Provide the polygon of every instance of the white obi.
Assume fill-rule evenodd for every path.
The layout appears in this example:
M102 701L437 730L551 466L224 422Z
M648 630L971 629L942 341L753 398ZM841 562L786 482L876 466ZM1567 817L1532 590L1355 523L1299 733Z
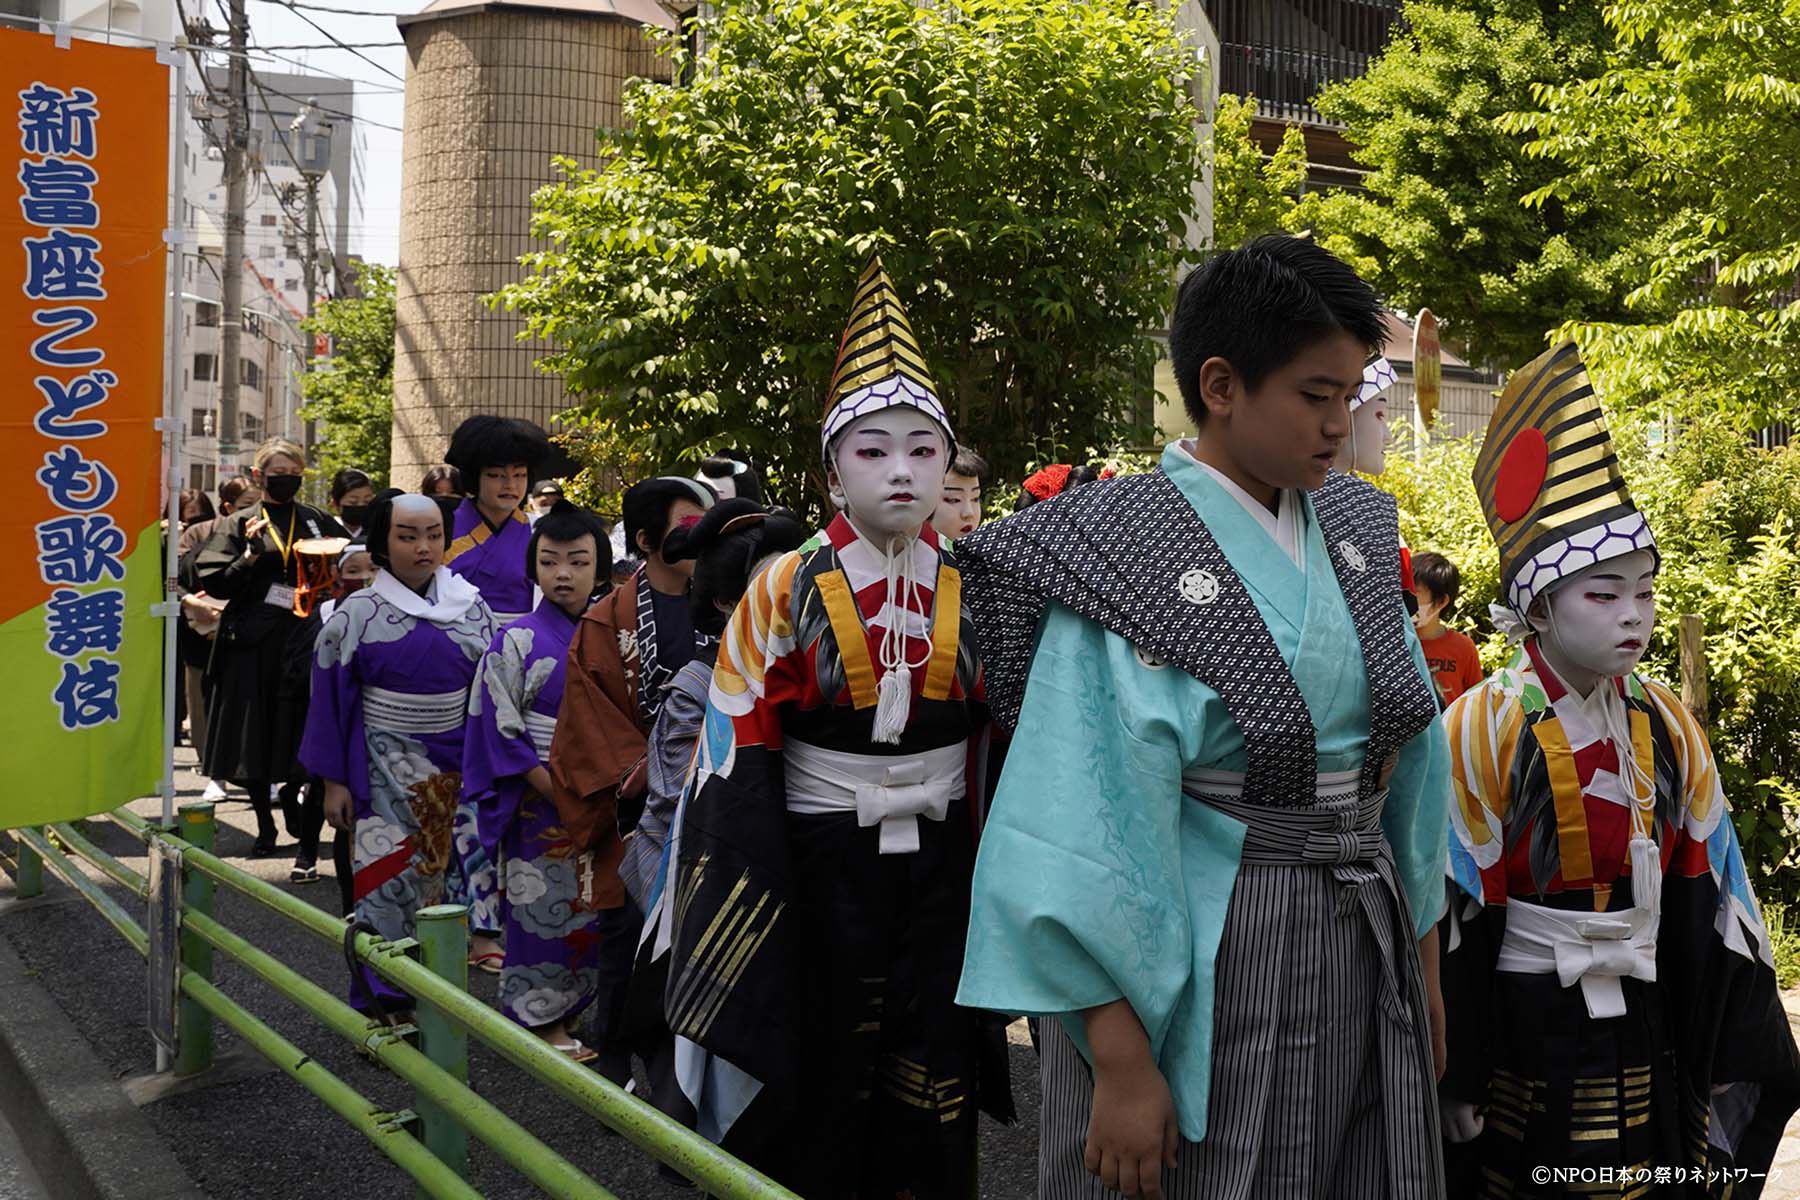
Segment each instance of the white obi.
M1527 974L1555 973L1564 988L1579 980L1589 1013L1594 1018L1621 1017L1627 1012L1620 980L1626 976L1655 983L1658 916L1640 907L1611 913L1586 913L1556 909L1508 899L1505 932L1497 963L1498 970Z
M370 728L400 734L442 734L461 728L467 718L468 690L439 693L409 693L365 685L361 690L364 723Z
M789 738L783 746L788 811L803 814L856 813L860 827L880 825L879 850L880 854L913 854L920 848L919 818L944 821L950 802L966 795L967 744L963 742L914 755L896 756L868 755L834 751Z

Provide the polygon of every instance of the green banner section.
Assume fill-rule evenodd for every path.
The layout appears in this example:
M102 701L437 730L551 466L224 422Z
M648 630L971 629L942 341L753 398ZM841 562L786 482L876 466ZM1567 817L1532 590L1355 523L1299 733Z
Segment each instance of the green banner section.
M161 598L161 532L155 525L137 535L123 583L106 583L125 592L122 642L117 652L63 658L49 651L48 605L40 605L0 625L0 778L0 829L70 820L103 812L155 791L162 771L163 625L149 610ZM102 661L118 664L117 674L93 668ZM89 594L101 589L90 587L73 590Z

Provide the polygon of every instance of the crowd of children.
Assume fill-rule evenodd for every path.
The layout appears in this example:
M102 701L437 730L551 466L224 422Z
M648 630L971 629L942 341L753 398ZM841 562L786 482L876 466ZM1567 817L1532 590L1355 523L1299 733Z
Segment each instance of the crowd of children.
M1653 624L1656 540L1630 499L1579 355L1563 345L1515 372L1496 410L1474 479L1499 550L1507 663L1487 674L1472 638L1450 627L1462 579L1442 554L1405 552L1383 472L1390 369L1379 300L1348 267L1308 240L1269 236L1211 258L1181 284L1171 319L1170 356L1195 433L1143 474L1055 464L1028 477L1012 517L983 524L987 463L958 440L894 285L877 259L862 271L830 384L818 452L835 514L816 532L764 501L757 469L737 452L633 485L613 531L547 481L544 432L514 418L471 417L417 493L375 492L361 472L339 473L328 511L299 502L303 452L274 440L184 557L206 772L250 791L262 855L274 850L277 801L301 844L292 879L315 880L320 821L332 825L346 912L358 926L401 939L421 906L448 900L469 907L474 966L496 973L501 1010L564 1053L623 1083L641 1062L651 1101L810 1199L972 1196L980 1116L1013 1120L1004 1024L1029 1016L1042 1086L1038 1188L1042 1197L1327 1198L1566 1195L1539 1168L1647 1169L1582 1195L1750 1196L1800 1095L1800 1061L1776 996L1771 952L1703 729L1663 685L1635 673ZM349 991L373 1019L407 1021L410 998L364 968ZM302 543L332 538L334 596L312 608ZM1708 1183L1656 1184L1663 1166Z

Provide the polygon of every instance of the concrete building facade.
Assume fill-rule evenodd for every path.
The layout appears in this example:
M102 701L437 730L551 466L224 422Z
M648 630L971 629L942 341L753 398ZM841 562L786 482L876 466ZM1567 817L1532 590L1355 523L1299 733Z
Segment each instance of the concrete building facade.
M548 427L571 405L560 381L534 366L549 348L519 341L520 318L489 307L484 298L523 274L518 260L535 247L530 236L532 194L555 179L552 157L569 156L590 167L596 163L596 128L620 124L622 91L631 77L668 78L669 62L653 53L645 27L675 28L674 19L653 0L533 0L517 3L439 0L426 10L398 21L408 48L396 302L395 421L390 477L395 486L414 488L425 468L440 461L451 431L466 416L485 411L526 418Z

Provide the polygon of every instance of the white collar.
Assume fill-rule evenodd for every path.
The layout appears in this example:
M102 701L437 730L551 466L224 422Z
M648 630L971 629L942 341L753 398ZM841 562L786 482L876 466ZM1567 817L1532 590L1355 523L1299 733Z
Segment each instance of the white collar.
M1304 569L1305 540L1301 537L1302 507L1294 489L1279 489L1278 494L1278 512L1272 514L1267 507L1223 473L1189 453L1198 465L1254 518L1297 567Z
M375 592L410 616L421 618L441 626L458 623L482 599L477 588L441 565L428 582L425 597L411 589L385 568L380 570L371 586Z

